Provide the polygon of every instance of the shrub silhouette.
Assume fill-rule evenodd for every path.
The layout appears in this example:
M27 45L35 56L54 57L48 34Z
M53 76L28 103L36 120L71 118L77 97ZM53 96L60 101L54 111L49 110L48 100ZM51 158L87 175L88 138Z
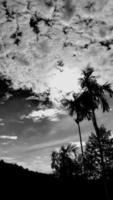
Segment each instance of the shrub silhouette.
M52 160L51 166L54 171L55 174L59 177L64 177L62 178L67 177L78 176L80 173L81 168L80 167L78 160L78 156L77 149L78 149L75 145L71 144L67 144L69 145L63 145L60 149L59 151L53 151L51 156L51 160Z
M87 177L90 179L98 179L102 177L101 157L100 153L98 140L97 135L96 136L93 132L89 138L87 144L86 142L85 159L85 165L87 173ZM105 127L102 125L99 129L100 141L103 153L104 162L105 166L105 173L107 180L109 177L109 173L113 167L113 138L111 136L111 131L109 130L107 131Z

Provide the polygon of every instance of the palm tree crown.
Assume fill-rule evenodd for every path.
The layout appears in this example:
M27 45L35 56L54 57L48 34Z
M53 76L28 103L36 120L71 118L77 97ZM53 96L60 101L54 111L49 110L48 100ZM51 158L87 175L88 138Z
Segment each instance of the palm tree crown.
M62 100L62 104L68 111L70 116L72 116L77 123L82 121L86 116L87 115L85 106L84 106L82 101L83 97L80 93L74 93L73 95L73 99L69 100L68 99L64 99Z
M94 69L88 65L82 72L83 77L81 78L80 79L80 85L82 89L83 92L81 94L81 101L84 106L85 107L86 107L88 111L98 109L98 108L100 104L103 111L103 112L107 111L107 113L110 109L107 99L107 93L111 98L113 95L113 90L111 88L111 84L107 82L106 83L102 85L97 82L96 76L93 75Z

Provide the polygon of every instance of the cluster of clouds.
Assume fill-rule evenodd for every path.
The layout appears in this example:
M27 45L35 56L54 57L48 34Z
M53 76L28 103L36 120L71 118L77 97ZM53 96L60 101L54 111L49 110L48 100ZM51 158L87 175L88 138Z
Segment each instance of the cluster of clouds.
M1 133L0 138L1 152L3 151L3 155L4 154L6 150L3 150L4 146L6 148L10 145L11 147L13 143L14 144L18 139L18 136L16 135L2 135Z
M57 122L55 121L59 121L60 117L60 115L65 115L66 113L65 111L54 108L48 108L50 109L39 110L35 110L30 113L27 115L23 115L20 117L22 120L26 118L27 119L32 119L34 123L35 122L39 122L44 119L46 118L47 119L50 121Z
M19 138L17 136L5 135L0 135L0 139L7 140L17 140Z
M4 126L5 124L2 118L0 118L0 126Z
M51 100L58 99L61 94L78 89L78 77L80 76L81 70L89 63L94 67L98 76L101 76L100 81L106 81L108 80L112 82L113 70L112 71L113 63L113 10L113 0L56 0L34 0L26 1L28 0L14 1L16 0L4 1L0 1L0 72L12 80L13 86L14 89L23 88L32 88L33 91L37 93L41 92L42 93L49 89L51 90Z

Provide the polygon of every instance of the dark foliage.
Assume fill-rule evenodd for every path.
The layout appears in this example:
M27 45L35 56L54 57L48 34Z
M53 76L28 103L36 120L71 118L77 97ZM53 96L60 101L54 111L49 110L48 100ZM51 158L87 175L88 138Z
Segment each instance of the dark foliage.
M6 95L6 94L10 92L10 88L12 84L11 83L10 79L7 79L4 75L0 74L0 99L4 98Z
M10 22L14 19L15 12L12 11L8 8L7 1L5 0L1 2L3 3L2 4L4 8L7 21Z
M85 199L90 200L96 199L98 200L103 199L101 200L106 200L105 197L101 180L86 180L81 177L68 177L60 179L54 175L50 174L48 175L30 171L16 165L6 163L2 161L0 161L0 169L1 191L1 195L2 197L2 194L4 199L8 197L10 199L14 198L15 200L18 196L18 199L24 199L22 198L29 199L27 198L34 199L44 199L53 199L54 194L56 199L62 198L60 199L71 199L74 197L81 200ZM112 178L111 179L110 185L112 185L113 183ZM113 177L113 171L112 173L112 177Z
M67 177L78 176L80 172L81 169L79 164L78 162L77 147L75 145L69 144L67 146L63 145L59 151L53 151L52 156L51 154L51 159L52 161L51 166L54 171L54 172L58 177L62 178Z
M35 94L33 92L32 89L26 89L28 88L22 89L21 88L16 90L15 90L11 88L10 90L9 90L11 95L13 95L13 97L17 98L21 97L26 98L31 96Z
M33 16L32 16L29 23L31 28L33 29L34 33L38 34L40 32L38 26L39 19L38 18L36 14Z
M19 45L21 41L22 33L17 26L17 30L9 37L12 39L14 39L14 44L16 44L18 46Z
M98 139L96 135L92 133L88 140L87 145L86 143L85 157L85 161L87 173L88 178L97 179L101 178L102 174L101 161L101 157L99 149ZM109 178L109 174L110 172L113 168L113 138L111 136L111 131L107 131L105 127L103 126L101 126L99 130L100 136L100 141L103 152L104 161L106 174L107 179Z
M52 7L53 5L53 1L51 0L45 0L45 5L48 7Z
M30 20L29 24L31 28L32 28L34 33L37 35L40 33L39 26L38 28L38 24L40 21L44 21L44 22L47 26L51 26L52 22L52 20L44 18L41 17L36 14L38 13L36 13L33 15L32 16L30 19Z
M111 47L113 43L113 39L108 39L110 40L105 40L100 42L101 45L105 47L106 47L106 48L108 51L111 50L112 47Z

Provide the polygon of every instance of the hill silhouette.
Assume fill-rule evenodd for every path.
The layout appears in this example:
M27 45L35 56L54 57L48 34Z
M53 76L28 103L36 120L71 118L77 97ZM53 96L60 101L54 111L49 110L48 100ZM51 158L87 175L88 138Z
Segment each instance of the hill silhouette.
M105 200L105 197L101 180L91 181L93 180L86 180L82 177L83 178L71 177L61 179L57 177L53 174L46 174L30 171L29 170L15 164L5 163L2 159L0 162L0 169L1 195L3 191L4 199L7 194L9 195L7 196L13 197L15 193L17 195L19 199L25 197L32 197L32 199L39 198L40 200L39 195L42 198L54 199L54 198L58 199L59 198L65 199L69 198L70 199L74 197L74 199L78 199L78 197L82 200L83 198L90 199L101 199ZM111 187L113 185L113 181L111 181L110 183ZM113 176L113 171L112 173L112 178Z

